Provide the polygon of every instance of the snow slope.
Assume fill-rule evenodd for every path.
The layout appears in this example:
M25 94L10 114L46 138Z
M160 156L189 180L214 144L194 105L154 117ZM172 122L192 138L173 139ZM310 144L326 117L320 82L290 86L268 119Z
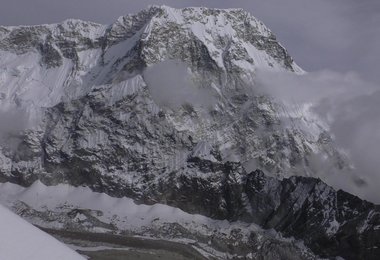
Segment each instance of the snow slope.
M0 252L0 260L42 260L46 259L65 260L75 260L84 259L84 258L55 239L27 222L4 207L0 205Z

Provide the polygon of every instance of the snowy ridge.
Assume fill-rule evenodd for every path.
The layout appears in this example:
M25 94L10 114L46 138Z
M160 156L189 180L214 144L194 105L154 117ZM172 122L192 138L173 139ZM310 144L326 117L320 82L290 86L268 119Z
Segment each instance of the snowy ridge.
M113 219L115 214L120 218L115 221L119 230L141 230L155 222L188 224L195 223L207 223L217 229L225 229L231 224L227 221L219 221L211 219L201 215L187 213L179 209L162 204L148 205L137 205L131 198L115 198L103 193L92 192L88 187L74 187L69 185L63 184L55 186L46 186L37 180L32 186L26 188L10 183L0 183L1 196L1 202L11 207L15 202L19 201L25 203L36 210L42 211L47 208L51 210L68 209L90 209L96 211L101 211L104 215L99 218L106 223ZM252 225L255 229L260 230L258 226ZM85 220L86 216L82 216L84 219L79 220Z
M240 255L216 250L212 246L211 242L213 237L221 236L221 239L231 239L237 245L238 241L233 233L239 232L242 245L251 242L249 237L253 231L259 244L258 249L273 239L277 240L285 247L297 254L312 255L300 242L293 239L286 239L274 232L268 232L253 224L215 220L200 215L187 213L179 209L160 204L150 205L138 205L128 198L114 198L102 193L96 193L85 187L73 187L69 185L62 184L55 186L46 186L38 181L28 188L9 183L0 184L0 201L20 214L23 210L34 211L35 215L25 217L34 224L49 228L70 228L62 216L69 216L75 230L82 229L91 232L119 233L126 232L135 235L153 239L158 238L171 240L191 245L207 257L213 257L220 259L235 257ZM197 241L186 237L186 234L175 235L175 226L181 226L194 235L203 236L207 239L201 238ZM246 259L255 259L256 254L260 254L260 251L256 253L246 253ZM43 219L45 214L50 220ZM54 259L60 259L58 254ZM58 214L62 217L55 218Z

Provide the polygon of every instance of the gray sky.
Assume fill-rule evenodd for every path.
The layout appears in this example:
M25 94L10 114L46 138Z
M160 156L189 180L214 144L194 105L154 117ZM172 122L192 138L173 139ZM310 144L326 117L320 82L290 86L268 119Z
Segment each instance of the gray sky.
M109 24L113 22L117 17L129 13L134 13L151 4L164 4L175 7L194 6L204 6L224 8L229 7L241 7L247 10L260 19L275 32L281 42L290 52L297 63L307 71L312 71L324 69L330 69L341 72L355 71L359 73L366 79L380 84L380 80L378 76L380 53L380 0L248 0L210 0L206 1L198 0L181 1L177 0L105 0L1 0L0 19L0 24L5 25L35 24L59 22L68 18L75 18Z

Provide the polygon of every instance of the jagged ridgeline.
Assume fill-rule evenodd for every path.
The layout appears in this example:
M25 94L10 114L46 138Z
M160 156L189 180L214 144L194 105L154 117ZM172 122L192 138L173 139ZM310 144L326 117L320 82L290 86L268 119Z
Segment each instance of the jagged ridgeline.
M263 23L241 9L171 8L153 6L137 14L120 17L114 24L107 26L76 20L67 20L60 24L32 26L0 27L0 116L16 108L28 115L22 125L24 129L1 128L0 167L0 180L27 186L39 180L48 185L66 183L76 186L83 186L118 197L126 196L145 204L162 203L217 219L255 223L301 240L317 254L326 257L342 256L348 259L375 259L379 256L380 230L379 208L341 191L337 192L320 181L310 177L321 177L318 164L330 165L331 171L347 168L349 164L334 144L328 133L326 124L305 107L286 103L256 92L255 74L257 69L304 74L273 34ZM256 254L261 242L257 240L249 249ZM280 252L277 259L295 259ZM309 176L283 179L295 175ZM308 258L300 253L300 259Z

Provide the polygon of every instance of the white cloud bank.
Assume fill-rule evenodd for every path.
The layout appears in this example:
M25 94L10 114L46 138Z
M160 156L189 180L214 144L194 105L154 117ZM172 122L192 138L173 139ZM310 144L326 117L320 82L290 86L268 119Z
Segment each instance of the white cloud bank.
M257 76L256 90L270 95L279 100L290 103L312 104L312 110L320 116L329 126L329 130L338 146L346 151L355 168L351 174L334 174L325 180L330 184L343 189L375 203L380 203L380 169L378 165L380 158L380 93L378 86L367 82L354 73L348 73L344 74L327 71L314 72L301 75L297 75L290 73L277 73L258 71Z

